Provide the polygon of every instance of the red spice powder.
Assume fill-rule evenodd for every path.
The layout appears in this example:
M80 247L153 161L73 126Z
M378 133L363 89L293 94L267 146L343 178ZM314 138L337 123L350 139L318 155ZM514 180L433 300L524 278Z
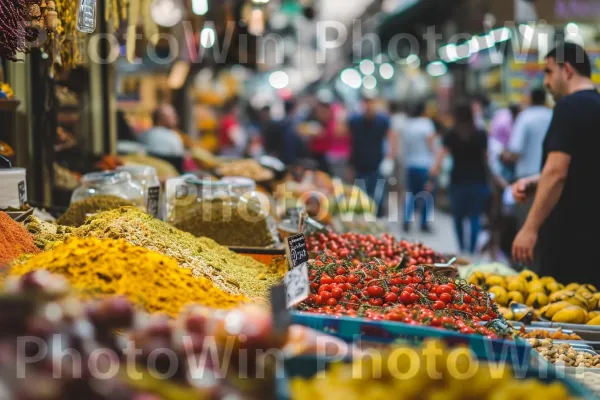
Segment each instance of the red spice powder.
M41 251L35 246L32 235L28 232L22 224L16 222L5 213L0 211L0 266L5 266L10 262L23 254L35 254Z

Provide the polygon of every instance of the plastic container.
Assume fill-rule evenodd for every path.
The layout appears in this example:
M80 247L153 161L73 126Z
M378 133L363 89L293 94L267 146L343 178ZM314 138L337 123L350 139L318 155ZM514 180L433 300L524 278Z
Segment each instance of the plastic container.
M130 173L126 172L111 171L109 172L102 172L86 174L82 177L80 185L73 193L71 198L71 202L79 201L96 196L113 196L123 198L131 201L142 210L146 210L144 191L142 186L133 181Z
M0 209L13 208L21 209L27 201L26 174L26 170L22 168L11 168L7 169L0 169Z
M142 187L144 194L145 204L147 212L155 218L159 216L161 193L161 188L159 179L155 168L148 166L135 166L122 166L117 168L117 172L128 172L131 176L133 181Z
M177 228L190 233L198 237L208 237L225 246L266 248L275 244L275 238L271 229L268 213L263 210L261 202L253 201L251 194L239 195L243 192L240 186L234 192L234 186L229 182L202 180L190 176L167 182L168 202L168 217L167 221Z

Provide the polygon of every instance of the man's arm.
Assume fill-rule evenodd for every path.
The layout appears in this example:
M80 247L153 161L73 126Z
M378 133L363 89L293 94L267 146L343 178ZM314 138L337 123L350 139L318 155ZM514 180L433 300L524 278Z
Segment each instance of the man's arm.
M557 152L551 152L549 156L538 183L537 191L533 205L525 225L529 229L538 232L540 228L556 205L562 194L571 161L571 156L565 153Z
M546 163L538 183L538 187L533 206L523 227L515 239L513 246L513 259L526 263L531 263L534 259L534 250L537 243L538 234L541 227L557 204L562 194L564 186L568 173L571 161L571 157L569 154L557 151L553 151L549 155Z
M398 153L399 148L398 141L398 136L394 130L390 128L387 132L387 141L389 145L388 147L388 151L387 158L390 159L394 159Z

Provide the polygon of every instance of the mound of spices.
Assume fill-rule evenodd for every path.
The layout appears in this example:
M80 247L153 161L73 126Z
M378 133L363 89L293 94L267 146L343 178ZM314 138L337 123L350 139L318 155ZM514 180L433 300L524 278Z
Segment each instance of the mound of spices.
M32 254L39 253L39 250L34 243L32 235L28 232L22 224L16 222L5 213L0 211L0 267L4 266L24 254Z
M206 237L214 240L221 245L232 246L267 247L274 244L273 236L268 226L266 217L259 209L252 207L244 207L245 203L224 199L217 198L209 200L204 199L191 205L175 208L173 213L175 217L171 224L177 228L190 233L197 237Z
M209 239L199 239L149 215L135 208L126 207L97 214L89 218L85 224L78 228L60 227L51 227L31 216L26 222L27 229L33 233L37 244L43 246L54 241L63 241L71 237L111 239L122 239L130 243L168 256L176 260L180 267L190 269L195 276L209 278L219 289L231 294L241 294L251 299L268 300L271 287L281 282L283 275L272 271L265 265L249 257L237 254Z
M214 308L228 309L248 301L246 297L227 294L214 286L209 279L194 277L190 270L180 268L177 262L171 258L143 248L132 245L123 240L89 238L87 239L73 238L63 242L57 242L47 251L20 263L15 263L8 274L12 276L20 276L39 269L44 269L52 273L64 276L84 299L115 295L124 296L147 311L153 313L165 313L175 318L186 305L194 303Z
M88 216L99 212L111 210L125 206L134 206L134 203L129 200L115 196L107 195L102 195L88 198L72 203L65 214L58 218L56 222L61 225L77 227L84 224Z

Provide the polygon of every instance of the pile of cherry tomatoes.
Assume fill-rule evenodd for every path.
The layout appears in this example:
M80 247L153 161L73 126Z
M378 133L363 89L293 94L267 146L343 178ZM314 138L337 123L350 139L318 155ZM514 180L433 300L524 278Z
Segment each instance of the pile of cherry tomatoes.
M381 259L387 267L408 266L446 262L445 258L428 247L420 243L413 243L403 240L397 240L393 235L384 234L379 237L355 233L349 233L339 234L331 232L320 232L311 234L307 238L307 245L310 252L314 255L327 252L339 258L347 258L364 262L376 258Z
M491 338L504 337L505 335L489 327L496 320L501 317L495 304L487 292L464 281L454 281L446 277L435 273L423 266L410 266L406 268L391 268L379 260L370 261L365 263L340 259L329 253L324 253L311 262L309 268L309 276L311 284L311 295L298 307L303 311L340 316L362 317L377 320L395 321L416 325L424 325L448 329L467 334L477 333Z

